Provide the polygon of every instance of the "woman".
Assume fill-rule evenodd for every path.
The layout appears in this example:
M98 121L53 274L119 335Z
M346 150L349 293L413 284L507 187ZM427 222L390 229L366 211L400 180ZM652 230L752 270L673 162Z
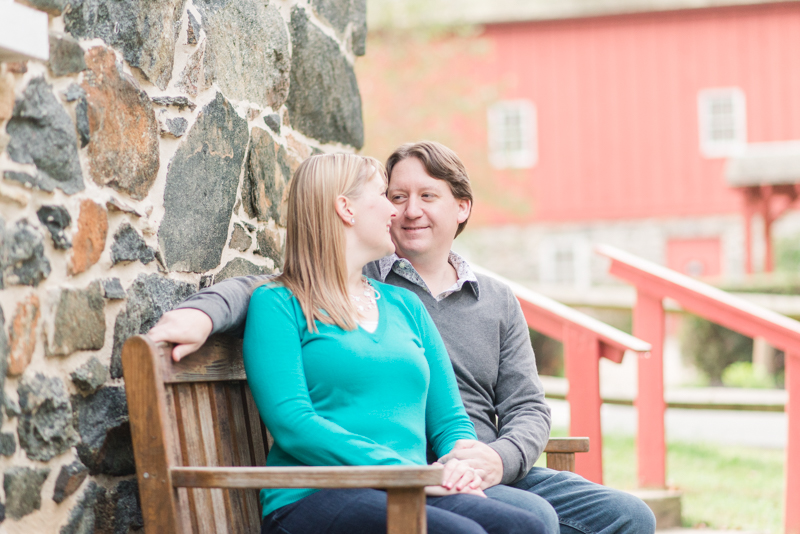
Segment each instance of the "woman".
M297 170L289 188L286 254L283 275L255 290L250 303L244 339L244 360L248 381L261 416L275 439L266 464L270 466L324 465L425 465L426 440L439 458L449 452L458 439L475 439L475 431L463 408L448 355L435 326L418 298L407 290L363 278L360 271L365 264L395 251L388 230L396 211L385 195L387 177L381 164L375 159L343 154L310 157ZM376 490L265 489L260 492L264 518L262 532L283 534L385 532L386 494ZM427 514L430 533L465 533L544 532L537 518L523 511L485 498L479 488L481 480L465 463L453 459L445 465L443 486L429 489Z

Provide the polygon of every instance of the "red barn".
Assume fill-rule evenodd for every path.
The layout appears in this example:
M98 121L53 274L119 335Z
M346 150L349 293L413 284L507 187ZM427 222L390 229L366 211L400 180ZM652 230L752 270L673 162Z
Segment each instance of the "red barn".
M373 32L368 55L357 66L365 107L367 153L383 159L398 142L429 137L449 144L463 156L477 188L474 222L457 244L478 263L519 280L581 289L605 281L604 264L591 253L592 242L607 242L693 275L737 277L745 272L745 227L742 216L743 196L725 182L725 161L756 145L800 139L800 1L764 2L695 0L499 1L426 2L416 13L413 2L396 0L369 4ZM790 210L775 224L773 238L800 247L800 213ZM764 249L763 231L753 232L755 252ZM788 194L782 207L790 207L797 194Z

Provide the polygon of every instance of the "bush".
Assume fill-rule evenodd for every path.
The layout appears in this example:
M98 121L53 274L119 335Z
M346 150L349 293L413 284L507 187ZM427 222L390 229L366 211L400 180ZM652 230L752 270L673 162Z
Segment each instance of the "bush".
M564 377L563 344L556 340L529 329L529 332L535 356L538 374L542 375Z
M725 386L745 388L761 388L765 389L775 387L775 382L769 374L754 367L751 362L736 362L726 367L722 374L722 381Z
M712 386L723 386L723 371L730 365L736 362L750 362L752 359L753 343L752 339L714 323L693 315L685 315L681 331L681 347L683 358L694 366L705 375Z

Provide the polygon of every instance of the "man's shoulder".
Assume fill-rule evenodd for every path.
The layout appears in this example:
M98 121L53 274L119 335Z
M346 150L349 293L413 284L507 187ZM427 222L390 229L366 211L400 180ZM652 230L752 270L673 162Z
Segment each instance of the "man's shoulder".
M507 284L492 277L481 273L476 273L475 275L477 279L480 293L480 300L489 299L490 301L501 300L505 303L509 298L513 298L513 292Z

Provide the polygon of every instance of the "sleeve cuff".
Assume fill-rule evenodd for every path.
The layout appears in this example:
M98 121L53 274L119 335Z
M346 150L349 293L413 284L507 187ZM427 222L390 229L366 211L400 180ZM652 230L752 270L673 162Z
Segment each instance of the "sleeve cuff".
M212 322L212 330L210 336L218 333L222 330L217 326L223 324L225 318L224 313L220 310L219 306L215 306L201 299L192 300L191 298L176 306L172 309L196 309L208 315Z
M523 461L522 455L519 450L514 444L507 440L500 439L487 445L497 452L503 463L503 475L501 480L501 484L510 484L522 477L520 472Z

